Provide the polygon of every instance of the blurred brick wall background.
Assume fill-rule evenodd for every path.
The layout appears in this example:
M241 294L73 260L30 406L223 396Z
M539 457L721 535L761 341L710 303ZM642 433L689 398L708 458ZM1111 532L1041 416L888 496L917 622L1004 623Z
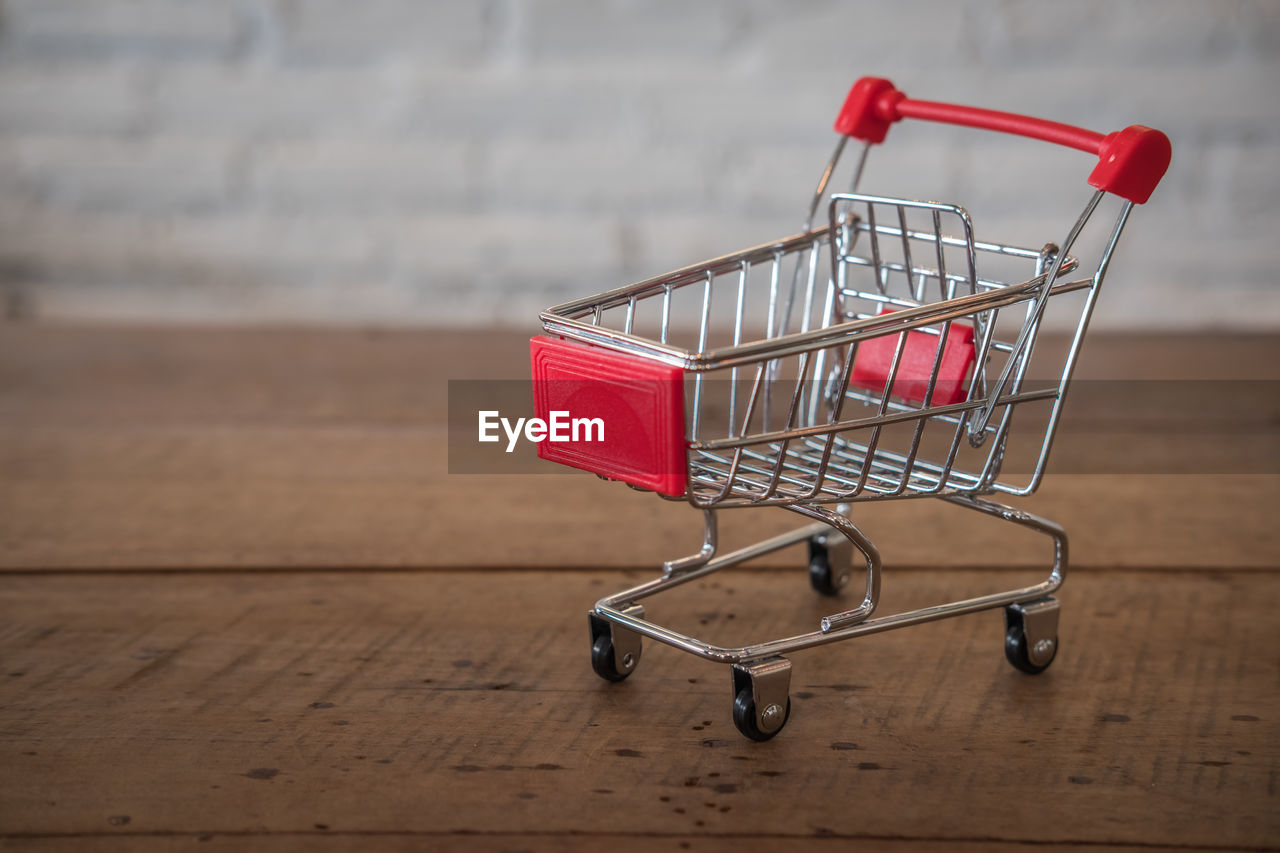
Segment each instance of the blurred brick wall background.
M1105 131L1140 122L1168 131L1176 154L1166 183L1132 221L1097 322L1110 327L1280 329L1280 280L1274 268L1280 211L1280 3L1258 0L1103 2L684 2L325 0L4 0L0 7L0 309L12 320L532 324L541 307L795 231L808 193L833 141L829 125L851 81L862 74L886 75L911 94L1036 114ZM973 210L979 238L1057 240L1086 197L1087 156L940 127L931 134L895 128L882 157L872 156L865 189L961 202ZM1043 192L1042 175L1073 177Z

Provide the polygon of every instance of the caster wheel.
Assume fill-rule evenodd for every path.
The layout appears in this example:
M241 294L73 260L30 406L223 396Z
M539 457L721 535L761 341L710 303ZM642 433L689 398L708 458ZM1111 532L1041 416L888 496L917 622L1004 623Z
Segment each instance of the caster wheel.
M1020 621L1011 619L1006 631L1005 644L1005 655L1010 664L1020 671L1029 674L1039 674L1048 668L1056 657L1058 646L1058 641L1056 636L1048 640L1040 640L1041 644L1049 644L1048 648L1042 648L1037 656L1038 663L1033 661L1024 628Z
M815 591L825 596L836 596L849 579L848 567L833 567L832 553L826 545L811 540L810 545L809 572L810 584Z
M638 652L625 654L623 658L624 664L620 668L616 659L613 639L610 633L602 633L593 640L591 655L592 666L597 675L610 682L619 682L625 679L634 672L639 658ZM625 664L629 661L629 667Z
M762 731L759 727L756 720L756 709L751 686L744 686L737 694L733 707L733 718L736 728L746 737L754 741L760 742L769 740L780 732L789 718L791 703L788 697L785 710L778 711L781 715L781 721L776 728L768 732Z
M591 654L593 670L602 678L611 682L620 682L633 673L638 665L642 650L641 635L600 616L593 612L589 614L592 647ZM643 618L643 607L632 604L623 609L626 614Z

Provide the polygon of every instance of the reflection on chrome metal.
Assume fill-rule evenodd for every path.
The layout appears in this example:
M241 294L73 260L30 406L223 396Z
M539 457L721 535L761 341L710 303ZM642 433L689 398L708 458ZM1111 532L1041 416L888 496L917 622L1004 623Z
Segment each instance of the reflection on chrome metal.
M868 538L844 515L821 506L797 503L785 507L794 512L826 522L835 531L843 535L848 542L862 554L866 561L866 581L863 601L857 608L825 617L821 620L820 629L822 633L828 633L835 628L856 624L868 618L874 611L878 603L880 590L881 559L878 550Z
M713 558L717 549L717 518L714 510L704 510L704 544L698 553L693 555L668 561L664 565L664 573L668 576L688 571L703 566Z

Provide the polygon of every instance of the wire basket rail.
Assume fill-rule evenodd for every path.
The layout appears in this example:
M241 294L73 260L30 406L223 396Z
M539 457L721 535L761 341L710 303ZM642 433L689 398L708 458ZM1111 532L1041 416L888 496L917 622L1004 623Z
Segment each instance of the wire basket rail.
M591 615L594 668L605 678L618 681L635 671L643 635L734 667L734 720L742 734L759 741L774 736L787 720L790 663L780 655L809 646L976 610L1006 607L1008 659L1023 672L1042 672L1057 652L1057 590L1066 571L1066 534L1053 523L985 499L994 494L1029 495L1042 480L1075 363L1109 262L1134 204L1145 202L1169 163L1169 141L1158 131L1136 126L1105 136L1038 119L909 99L884 80L866 77L855 84L836 122L840 140L814 192L801 233L550 309L540 316L546 336L531 341L538 415L562 408L614 414L610 443L539 444L539 455L690 503L704 511L705 541L699 553L666 563L661 578L599 601ZM870 149L903 117L1010 132L1083 149L1098 156L1086 205L1058 241L1029 246L977 240L969 213L958 205L857 192ZM880 587L880 555L848 515L860 501L934 497L1034 529L1054 541L1049 578L1032 586L872 620ZM737 649L714 646L647 621L638 601L665 589L800 541L810 545L810 579L817 591L837 595L851 575L854 550L865 564L865 589L859 606L823 618L817 631ZM716 510L769 504L791 510L815 522L787 534L717 557ZM845 192L831 190L849 138L864 142ZM1047 326L1072 331L1066 348L1037 347ZM1005 474L1013 443L1026 458L1017 475Z

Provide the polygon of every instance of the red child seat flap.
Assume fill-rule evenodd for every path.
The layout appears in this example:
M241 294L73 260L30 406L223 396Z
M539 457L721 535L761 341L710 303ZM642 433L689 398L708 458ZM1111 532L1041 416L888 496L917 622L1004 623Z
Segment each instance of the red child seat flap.
M888 334L862 341L859 346L850 378L851 384L878 393L884 393L900 334L906 337L894 383L888 395L914 403L923 403L937 356L939 336L918 330L903 333ZM966 382L975 361L973 326L953 322L948 330L930 405L937 406L964 402L967 394ZM882 307L880 314L890 313L893 309Z

